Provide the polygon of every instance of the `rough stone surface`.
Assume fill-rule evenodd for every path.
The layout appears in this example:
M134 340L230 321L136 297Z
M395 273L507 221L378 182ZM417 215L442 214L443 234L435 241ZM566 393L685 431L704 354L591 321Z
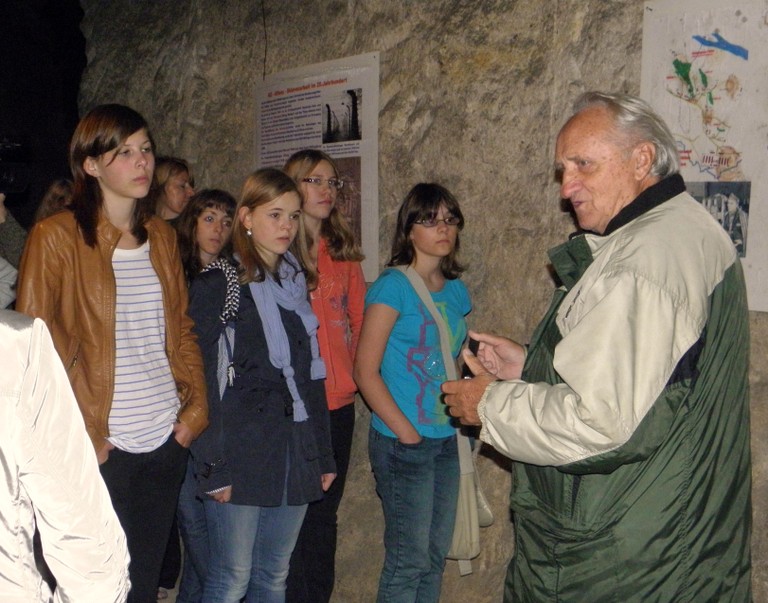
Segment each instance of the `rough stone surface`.
M225 187L237 193L246 174L254 167L255 91L265 73L378 50L381 57L379 201L381 210L380 263L386 260L397 205L410 186L419 181L440 181L461 200L468 224L462 235L463 258L469 266L465 280L473 296L472 326L526 341L545 308L552 291L545 251L572 231L572 219L561 210L552 170L553 141L575 95L591 88L639 93L643 1L639 0L540 0L431 0L427 1L327 0L179 0L172 2L80 0L85 11L83 30L87 40L88 65L81 87L80 110L102 102L121 102L134 106L149 120L160 151L186 157L193 164L199 185ZM383 553L381 512L366 458L368 411L359 403L352 471L341 511L336 602L373 601ZM447 563L443 602L500 601L504 568L514 548L506 503L511 479L504 463L482 456L478 468L497 517L495 525L483 531L483 549L471 577L459 578L455 562ZM765 510L768 497L768 413L762 403L768 393L768 314L751 314L754 481L754 600L768 601L768 539Z

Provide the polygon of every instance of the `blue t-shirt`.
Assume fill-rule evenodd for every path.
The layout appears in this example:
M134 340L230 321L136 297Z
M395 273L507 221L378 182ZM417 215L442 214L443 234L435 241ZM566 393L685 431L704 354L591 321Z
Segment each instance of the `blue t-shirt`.
M454 432L447 409L441 399L440 385L446 378L437 326L405 275L398 270L390 269L382 273L368 290L365 301L366 308L373 304L385 304L399 313L387 343L381 364L380 373L395 402L421 436L434 438L451 436ZM465 317L471 310L471 302L465 285L459 280L447 280L441 292L431 292L431 297L447 324L453 357L457 357L467 333ZM397 437L374 412L371 423L376 430L390 437Z

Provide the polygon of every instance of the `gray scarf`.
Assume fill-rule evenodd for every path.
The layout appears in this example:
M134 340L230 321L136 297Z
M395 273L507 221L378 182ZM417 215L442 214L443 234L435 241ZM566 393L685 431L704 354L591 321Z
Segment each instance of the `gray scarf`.
M319 353L319 347L316 334L319 324L309 302L304 274L296 268L299 264L291 252L286 252L280 265L278 273L279 282L269 273L262 282L251 282L249 286L263 324L268 347L270 362L277 368L281 369L292 397L294 422L306 421L308 417L305 405L299 394L294 377L294 370L291 364L290 344L277 306L294 312L300 317L310 339L312 359L311 364L311 380L322 379L326 376L325 365Z

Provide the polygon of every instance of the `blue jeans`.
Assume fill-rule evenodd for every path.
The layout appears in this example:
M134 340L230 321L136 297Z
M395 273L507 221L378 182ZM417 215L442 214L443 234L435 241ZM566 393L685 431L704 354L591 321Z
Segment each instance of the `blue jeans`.
M203 601L209 603L237 603L245 596L246 603L283 603L285 599L285 589L291 555L303 521L307 505L290 506L286 504L276 507L224 504L207 499L204 504L209 535L210 549L210 559L205 584Z
M369 455L376 482L377 493L381 499L385 523L385 558L378 590L377 603L438 603L445 561L452 539L458 495L459 479L459 466L456 439L455 435L447 438L424 438L419 444L406 445L371 428L369 435Z
M204 579L207 572L209 553L208 533L204 507L202 500L197 495L197 483L194 471L194 459L190 456L187 465L186 473L181 488L177 509L177 517L180 535L184 544L184 554L183 567L177 599L177 603L199 603L202 599Z

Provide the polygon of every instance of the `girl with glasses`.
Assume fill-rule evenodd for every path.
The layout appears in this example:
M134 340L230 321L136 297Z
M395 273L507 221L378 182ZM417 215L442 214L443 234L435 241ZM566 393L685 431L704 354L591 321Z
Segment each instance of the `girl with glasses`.
M353 364L363 318L365 283L360 262L363 258L346 219L337 204L343 185L336 165L331 157L319 150L303 150L291 155L284 170L297 183L302 196L302 218L309 255L307 270L312 307L319 320L318 338L322 357L326 364L325 390L329 409L333 451L337 469L337 478L321 500L310 504L291 560L286 600L290 603L329 603L334 586L337 533L337 512L343 493L350 457L355 419L355 395L357 388L353 379Z
M355 365L355 377L361 392L373 412L369 436L369 455L385 517L385 559L379 584L378 601L438 603L443 571L452 539L459 487L459 464L455 431L441 399L440 385L446 378L438 327L405 274L397 269L385 270L367 292L364 320ZM458 263L459 232L465 223L456 198L441 185L420 183L410 190L399 210L389 266L412 268L423 281L445 322L450 339L451 354L457 358L467 332L465 318L471 308L468 290L458 278L464 268Z

